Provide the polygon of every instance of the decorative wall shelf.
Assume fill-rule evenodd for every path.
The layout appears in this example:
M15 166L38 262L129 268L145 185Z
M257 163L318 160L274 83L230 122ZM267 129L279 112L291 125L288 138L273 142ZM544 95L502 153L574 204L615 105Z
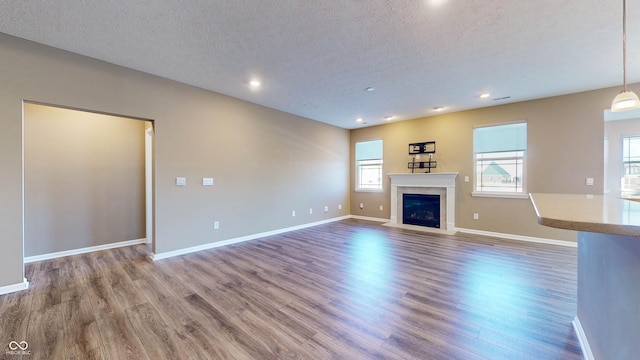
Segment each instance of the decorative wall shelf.
M413 155L411 162L408 163L408 167L411 171L411 173L415 173L415 169L425 169L427 173L431 173L431 169L436 168L438 162L433 160L433 155L436 151L436 145L435 141L428 141L430 142L411 143L409 144L408 153L409 155ZM419 159L421 154L428 154L428 161L415 161Z
M430 141L428 142L414 143L410 143L409 146L409 155L422 154L432 154L436 152L435 141Z

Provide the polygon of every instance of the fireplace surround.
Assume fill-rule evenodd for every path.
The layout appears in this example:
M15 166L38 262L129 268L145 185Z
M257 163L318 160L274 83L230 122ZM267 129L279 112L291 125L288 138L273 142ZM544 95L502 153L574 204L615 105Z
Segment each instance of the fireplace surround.
M391 200L390 205L391 215L389 225L394 226L419 227L425 230L440 231L448 233L455 233L455 184L458 173L418 173L410 174L404 173L402 174L387 174L391 179ZM415 226L415 224L405 224L403 221L403 194L412 194L435 195L440 196L440 229L426 226Z

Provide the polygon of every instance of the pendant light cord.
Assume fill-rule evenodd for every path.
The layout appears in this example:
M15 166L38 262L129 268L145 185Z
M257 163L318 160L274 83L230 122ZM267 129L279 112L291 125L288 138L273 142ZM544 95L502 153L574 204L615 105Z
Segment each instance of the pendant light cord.
M627 90L626 75L626 0L623 0L623 91L625 92L629 90Z

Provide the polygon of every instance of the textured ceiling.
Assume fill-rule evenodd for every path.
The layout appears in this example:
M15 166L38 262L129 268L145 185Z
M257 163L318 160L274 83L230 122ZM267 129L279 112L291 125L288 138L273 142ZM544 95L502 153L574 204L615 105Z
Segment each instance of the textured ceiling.
M114 0L0 0L0 32L12 35L196 86L341 127L354 128L384 123L387 115L395 116L394 121L434 115L433 107L442 106L449 112L570 93L622 84L622 2L617 0L332 0L194 0L136 1ZM640 1L630 0L628 6L628 82L640 82ZM248 81L259 78L264 84L259 90L250 90ZM491 92L490 99L479 99L479 93ZM366 87L374 87L376 91L366 92ZM355 123L360 116L366 124Z

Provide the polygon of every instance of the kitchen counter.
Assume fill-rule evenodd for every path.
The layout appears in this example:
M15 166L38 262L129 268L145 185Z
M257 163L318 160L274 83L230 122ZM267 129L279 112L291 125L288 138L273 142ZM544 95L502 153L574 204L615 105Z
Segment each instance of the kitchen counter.
M577 304L577 314L573 324L586 359L636 359L640 353L640 342L638 336L640 329L640 200L603 195L547 194L535 193L530 196L540 224L547 226L578 231Z
M564 229L630 236L640 236L640 199L629 200L624 198L606 195L551 194L534 193L529 195L535 208L539 223L546 226Z

